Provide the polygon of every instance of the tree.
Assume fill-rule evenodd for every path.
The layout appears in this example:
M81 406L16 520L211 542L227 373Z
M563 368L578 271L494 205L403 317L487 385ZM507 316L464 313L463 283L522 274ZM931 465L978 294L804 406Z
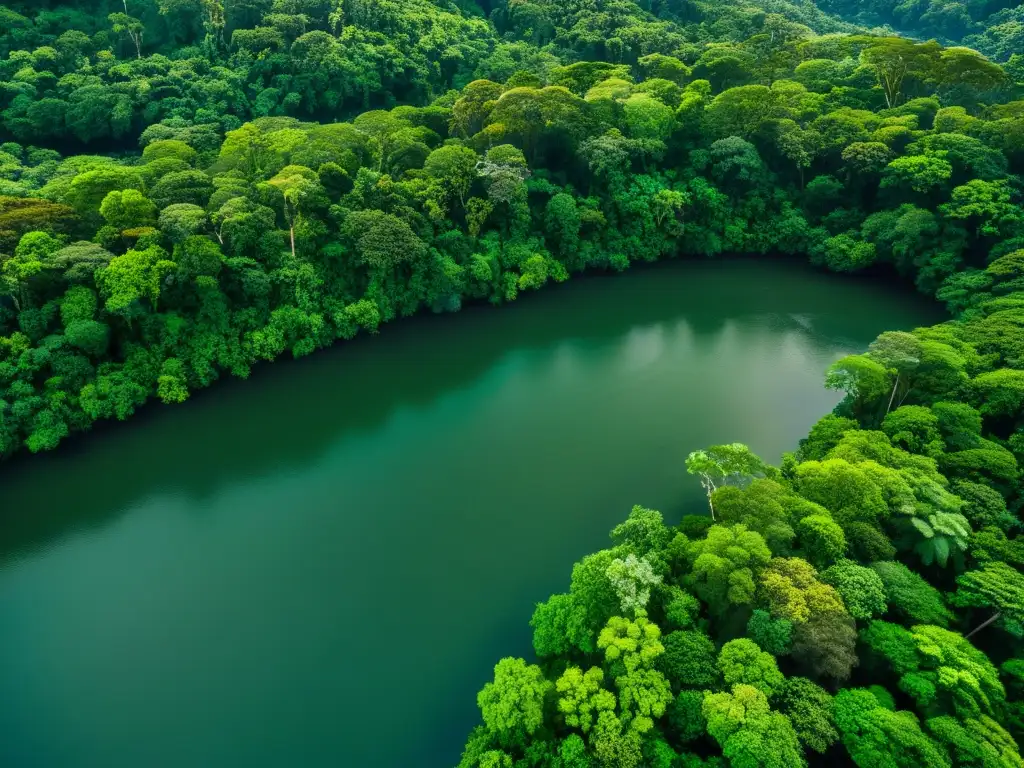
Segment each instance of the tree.
M612 128L601 135L589 138L582 142L577 149L577 153L590 170L592 177L606 180L608 188L617 189L625 185L627 175L636 147L635 142L625 137L618 129Z
M936 417L939 430L946 445L956 451L961 451L974 448L979 444L982 430L982 418L980 412L966 403L938 402L930 407Z
M642 616L637 617L635 621L613 615L598 636L597 648L604 651L605 661L619 671L632 671L643 668L649 668L656 658L664 652L659 628Z
M93 285L96 270L107 265L115 255L96 244L82 241L78 241L65 246L50 254L47 260L49 267L61 275L62 279L69 283Z
M551 596L546 602L537 604L530 623L533 628L533 644L536 654L541 658L566 654L571 647L570 632L570 625L580 622L580 608L570 594L557 594ZM579 634L578 628L573 634Z
M144 387L120 371L98 376L95 381L85 385L80 392L80 404L84 413L94 420L114 417L123 421L133 414L136 408L145 402L149 393Z
M730 765L736 768L777 768L806 765L796 734L788 718L770 708L765 694L754 687L742 684L733 686L730 692L709 693L704 697L703 714L707 721L707 731L719 744Z
M74 227L78 219L75 210L68 206L37 198L16 198L0 196L0 247L8 251L15 246L24 234L31 231L43 231L55 234L67 231Z
M718 659L718 665L726 685L730 686L740 684L754 686L770 698L780 691L784 680L773 656L763 651L752 641L745 638L728 641L721 649Z
M563 740L559 747L558 754L563 768L590 768L590 761L586 751L586 746L582 738L575 734L571 734Z
M909 517L908 539L925 566L935 563L944 568L951 559L958 567L962 567L963 553L967 550L970 537L972 532L969 524L964 516L958 513L943 511L925 513Z
M665 623L668 628L687 629L696 625L698 616L701 610L701 602L691 594L675 586L669 586L663 589L662 603L664 607Z
M845 526L852 521L875 523L889 516L890 511L881 487L869 471L869 464L852 464L844 459L832 458L821 462L813 461L804 462L796 467L796 477L797 489L801 495L827 509L840 524Z
M1024 372L1007 368L1003 368L983 373L972 380L972 387L981 403L979 410L984 416L1008 416L1019 412L1024 405Z
M144 311L140 303L146 301L155 310L157 306L164 277L174 271L176 264L167 258L167 253L157 246L151 246L143 250L129 250L123 255L112 259L107 266L97 271L95 280L105 299L105 310L120 315L129 321Z
M1020 768L1024 763L1018 751L1017 745L1013 738L997 721L990 717L969 718L961 722L951 716L942 716L926 720L926 726L933 738L950 752L958 765L971 766L998 766L1008 768Z
M65 201L83 214L98 211L103 201L110 192L130 189L141 190L144 185L142 178L135 169L117 166L104 166L75 175L63 196Z
M883 173L881 187L905 187L919 193L929 193L936 187L941 187L951 178L953 170L952 165L939 153L924 155L914 155L899 157L889 162Z
M807 437L801 440L799 444L798 458L802 461L821 461L831 451L847 431L860 428L858 422L852 419L838 416L834 414L828 414L820 419L811 429Z
M181 161L191 166L196 161L198 154L196 150L186 142L179 139L163 139L154 141L145 146L142 154L144 162L148 164L169 158Z
M900 688L915 700L921 713L927 716L949 714L962 718L975 718L1000 711L1006 695L996 669L986 655L974 647L960 634L936 626L918 625L911 629L910 637L915 657L903 662Z
M847 547L846 538L842 528L827 514L815 514L802 518L796 528L802 545L810 561L819 567L827 567L843 556Z
M195 280L203 276L216 277L223 267L224 257L220 247L210 239L200 236L192 236L187 238L181 243L175 246L174 253L174 260L177 264L179 276L185 280Z
M838 681L843 681L850 677L852 669L858 662L855 647L857 634L854 619L844 612L813 613L805 623L795 625L791 655L796 660L816 677L831 677Z
M781 154L796 166L799 176L801 189L803 188L806 169L810 167L815 157L821 152L823 143L821 135L813 129L802 129L793 121L786 120L779 123L786 126L776 132L775 142Z
M939 210L947 217L963 220L971 224L979 236L997 237L1012 232L1024 222L1024 213L1019 206L1013 204L1011 200L1011 191L1005 178L992 181L980 179L972 179L966 183L953 189L950 202L939 206Z
M664 653L658 658L657 665L676 689L683 687L703 688L714 685L718 680L720 675L716 660L716 650L713 642L703 632L692 630L671 632L664 638Z
M887 107L896 107L903 99L903 86L907 77L923 76L933 66L940 47L936 42L918 43L902 38L880 38L877 43L865 48L861 54L862 61L875 70L880 85L884 93Z
M504 86L488 80L475 80L464 87L452 108L451 128L454 133L467 139L480 131L494 103L500 96L504 90Z
M527 665L523 659L504 658L495 665L493 682L487 683L478 695L477 700L485 725L501 744L508 746L523 745L528 737L542 725L544 717L544 700L552 688L552 684L545 679L540 668L534 665Z
M290 165L284 168L267 183L280 191L284 207L284 215L289 227L290 240L292 259L296 254L296 225L306 208L310 204L323 194L318 177L311 169L300 166Z
M615 527L610 533L610 537L615 544L629 547L640 557L655 556L669 545L673 535L672 530L665 525L660 512L635 505L631 510L626 520Z
M208 217L206 211L198 205L187 203L177 203L164 208L159 214L159 227L173 243L179 243L192 236L201 232L208 225Z
M932 716L948 713L962 718L981 716L1001 707L1005 695L995 669L987 657L960 635L932 625L918 625L908 631L896 625L874 621L862 635L866 645L887 662L900 678L899 685L916 703L923 715Z
M833 698L824 689L806 678L791 677L785 680L779 697L780 711L790 719L799 740L805 747L819 753L825 753L831 745L840 738L835 726Z
M821 247L822 252L821 259L831 270L842 272L851 272L868 267L876 260L876 250L874 244L862 241L845 233L825 239Z
M851 172L862 175L870 175L879 174L889 163L892 159L892 152L884 142L871 141L869 142L853 142L844 148L841 155L842 159Z
M768 182L767 169L755 146L749 142L737 136L730 136L712 143L706 155L710 166L710 177L736 200L751 191L762 189Z
M108 225L120 231L136 228L151 226L156 222L156 206L138 190L132 189L121 191L113 191L107 194L100 206L100 214L106 221Z
M352 212L346 219L344 227L349 236L355 240L356 251L361 261L373 269L386 273L404 263L417 260L422 257L426 250L425 244L406 222L393 215L376 210L361 210Z
M582 224L580 212L575 199L571 195L564 193L558 193L549 200L545 209L545 228L552 236L560 254L566 258L577 250L579 242L579 234Z
M940 455L945 448L939 428L939 419L932 409L922 406L902 406L888 413L881 424L881 428L890 438L894 444L910 452L933 456Z
M110 329L108 325L91 319L75 320L67 325L65 331L65 336L69 344L95 358L102 358L108 349L110 334Z
M137 58L142 59L141 49L143 36L145 29L144 24L139 20L124 13L111 13L108 18L111 24L114 33L120 35L125 35L133 44L136 50Z
M1020 282L1021 264L1024 260L1024 248L1001 256L990 263L985 271L995 293L1009 293L1020 289Z
M980 568L963 573L957 580L958 589L953 596L953 603L961 607L984 608L991 612L990 616L982 623L974 627L966 637L970 637L992 623L998 621L1001 627L1016 637L1024 636L1024 577L1015 569L1001 562L984 563Z
M635 93L627 98L623 104L626 125L630 136L636 139L646 139L664 142L668 140L674 127L674 114L671 108L652 96L644 93Z
M929 584L919 575L900 563L892 561L872 563L870 567L881 579L890 610L908 623L921 623L932 624L944 627L948 625L953 615L944 603L941 593Z
M664 651L659 628L641 615L634 621L615 616L611 618L599 636L597 645L605 654L605 661L612 673L617 688L622 721L637 733L645 733L653 727L654 720L664 715L666 707L672 700L670 684L661 672L653 667L655 662Z
M854 415L858 417L871 412L889 391L889 374L883 365L864 355L848 355L830 366L826 375L825 386L830 389L844 391Z
M569 666L555 684L558 695L558 710L565 719L566 725L579 729L585 734L589 732L602 711L614 711L616 704L615 695L601 687L605 674L600 668L592 667L585 674L579 667Z
M789 652L792 639L793 623L787 619L774 619L769 612L755 608L747 624L746 633L761 649L775 656L785 655Z
M797 625L804 623L814 615L829 613L846 613L841 598L834 588L817 580L817 572L809 563L799 558L773 558L760 575L759 594L768 603L774 616L784 618Z
M687 473L698 476L707 495L713 520L715 515L712 496L720 483L731 483L743 484L755 477L768 475L770 471L766 464L745 445L738 443L716 445L704 450L695 451L689 454L686 461Z
M912 386L912 376L921 365L923 353L923 343L913 334L895 331L882 333L869 347L869 356L883 365L892 373L896 375L886 409L887 416L895 403L900 406ZM894 401L898 392L901 396L900 401Z
M476 153L467 147L455 145L446 145L432 151L427 157L423 167L428 177L437 181L444 188L446 196L452 196L458 200L460 208L465 209L465 200L477 175L476 169L479 159Z
M872 692L866 689L844 689L837 694L834 702L835 718L843 744L855 764L861 768L888 765L898 768L914 768L925 765L940 768L950 768L950 761L944 750L922 732L919 721L912 713L905 711L894 711L882 705Z
M683 86L690 79L691 69L684 62L673 56L669 56L657 53L639 57L638 64L645 74L645 80L658 79L665 79Z
M975 50L960 46L946 48L940 52L938 79L945 83L968 84L979 90L991 90L1005 83L1008 78L1003 68L989 60Z
M166 174L155 183L150 191L150 197L156 206L161 210L175 204L188 203L204 207L210 199L213 191L213 185L210 178L206 173L195 170L182 170Z
M854 619L865 620L884 613L887 609L885 587L881 578L875 570L857 564L850 560L841 560L821 573L821 581L835 588L842 599L847 611Z
M276 228L276 217L273 210L243 197L236 197L225 202L222 207L211 215L211 221L215 228L215 234L219 242L231 252L237 255L258 247L266 233Z
M164 362L157 380L157 394L163 403L168 404L184 402L188 397L187 378L183 363L179 359L171 358Z
M705 122L712 134L719 138L736 137L748 139L754 137L766 122L790 116L779 93L775 90L762 85L745 85L725 90L713 99L705 111Z
M720 521L727 524L742 523L750 529L762 535L773 554L790 554L796 534L791 521L807 513L826 513L822 508L807 501L786 489L774 480L757 479L744 489L725 485L714 492L713 501Z
M687 580L694 590L710 607L713 612L722 614L732 606L749 604L753 601L756 590L755 578L762 568L767 565L772 556L761 535L747 530L745 525L739 524L729 527L716 525L710 528L705 539L691 543L688 548L688 555L692 563L691 572Z
M672 692L669 683L660 671L648 668L631 669L615 678L615 683L619 693L619 700L622 713L620 718L629 723L632 729L640 733L647 733L654 727L654 721L664 716L667 707L673 700Z
M627 768L638 768L642 763L642 734L611 712L601 712L589 739L590 745L600 765Z
M645 609L650 598L651 588L661 583L662 577L655 574L648 559L638 559L635 554L629 553L624 560L617 558L610 564L606 573L608 579L619 598L621 610L628 615L636 615L638 611Z
M680 742L687 743L693 741L703 736L706 731L706 723L703 713L703 704L704 696L703 692L695 690L682 690L678 694L668 710L668 718L672 733Z
M587 654L595 652L598 635L607 622L619 609L619 599L607 577L607 570L617 553L610 550L604 550L585 557L573 567L570 591L570 601L558 600L557 611L547 611L549 619L557 619L557 626L562 627L566 637L571 644Z
M1017 519L1008 511L1005 499L995 490L987 486L967 481L959 480L952 484L952 491L965 502L962 511L974 530L980 530L988 528L995 528L1004 532L1008 532L1019 527Z
M377 159L377 172L383 172L384 167L392 152L397 134L410 127L409 122L396 116L392 113L382 110L373 110L361 114L353 121L353 125L360 131L368 136Z

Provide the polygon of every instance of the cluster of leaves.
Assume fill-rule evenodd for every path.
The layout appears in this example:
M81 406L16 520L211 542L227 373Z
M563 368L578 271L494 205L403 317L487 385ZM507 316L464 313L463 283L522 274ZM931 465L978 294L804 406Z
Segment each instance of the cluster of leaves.
M885 425L932 424L936 432L906 451L886 432L841 415L826 416L780 468L768 466L741 444L716 446L690 455L688 471L701 477L714 517L685 516L678 526L666 526L661 513L637 506L611 534L613 547L588 556L574 567L569 590L537 606L531 622L537 663L507 657L478 698L483 720L468 740L459 768L601 768L729 766L748 768L851 764L862 768L984 766L1011 768L1024 766L1017 744L1024 735L1020 653L1024 650L1024 574L985 551L992 539L1011 549L1017 545L1017 518L1008 512L1003 482L994 478L952 479L938 471L950 437L983 439L968 432L943 432L930 408L903 405ZM961 405L961 427L973 413L979 427L983 418L968 405Z
M1013 67L1024 68L1024 5L1013 1L994 3L961 2L957 0L912 0L906 3L893 0L869 0L865 2L853 2L849 0L817 0L815 7L858 24L868 26L883 24L902 30L907 34L924 38L932 38L952 44L964 44L981 51L999 61L1009 61Z
M690 63L666 54L646 54L631 64L586 61L511 74L505 83L480 78L423 106L364 111L349 122L322 124L277 115L239 124L225 134L184 117L151 125L140 135L141 155L69 155L12 142L0 143L0 454L49 449L100 418L125 419L150 397L176 404L225 373L246 376L254 363L288 353L298 356L418 310L455 311L466 301L502 302L587 269L625 270L631 263L678 255L807 253L815 263L846 272L886 263L950 305L959 323L880 339L869 353L838 362L828 383L847 392L842 412L890 435L897 446L941 457L941 470L966 482L995 477L1001 489L1016 487L1016 458L1024 446L1016 421L1022 400L1018 267L1024 258L1024 221L1015 174L1024 168L1024 102L994 103L1014 87L1002 69L970 51L858 35L814 35L807 27L773 16L771 36L703 45ZM958 507L942 497L931 506L909 503L899 514L902 535L926 561L960 560L969 537ZM828 520L810 514L793 521L793 534L816 539L815 566L842 544ZM844 534L858 553L879 547L865 521ZM919 471L905 482L923 499L937 481ZM1016 551L993 534L983 541L992 560ZM592 17L577 8L573 29ZM847 76L829 68L849 59ZM773 542L788 532L761 530Z
M0 106L3 129L17 141L125 144L153 125L199 129L213 136L213 149L225 130L238 128L243 121L261 116L290 115L327 121L340 113L399 103L426 103L450 88L467 84L500 44L495 29L482 18L426 0L344 0L96 0L51 8L32 2L0 8L0 52Z
M630 63L649 53L698 58L702 42L724 39L739 40L774 30L773 24L789 19L819 31L854 29L823 12L788 0L774 0L771 11L751 0L692 7L686 14L665 4L620 0L603 13L588 4L491 0L438 3L427 0L95 0L67 4L9 0L0 13L0 89L0 131L16 141L128 147L143 130L157 124L173 130L189 127L215 139L247 120L265 116L289 116L327 121L341 114L404 103L423 106L446 91L482 77L504 82L514 75L545 79L554 66L594 58Z
M527 0L448 4L419 0L95 0L72 7L26 1L0 6L0 107L5 143L0 144L0 455L49 449L99 419L125 419L150 398L177 404L226 373L245 377L257 361L301 355L417 311L456 312L464 301L501 302L588 269L620 270L667 256L792 253L842 273L885 264L946 304L955 319L936 327L881 335L866 353L835 362L825 382L846 397L776 469L738 443L696 451L686 464L706 489L710 514L667 527L659 513L638 507L612 534L613 546L576 564L569 590L538 606L532 621L538 664L505 658L478 698L483 720L466 745L464 767L790 766L851 760L859 766L1022 766L1015 741L1024 735L1024 544L1019 536L1024 450L1024 107L1020 61L993 49L1003 68L970 49L865 33L809 4ZM1011 47L1013 10L977 6L971 14L1006 13L1009 26L980 33ZM864 9L896 24L909 6ZM121 155L68 154L84 145Z

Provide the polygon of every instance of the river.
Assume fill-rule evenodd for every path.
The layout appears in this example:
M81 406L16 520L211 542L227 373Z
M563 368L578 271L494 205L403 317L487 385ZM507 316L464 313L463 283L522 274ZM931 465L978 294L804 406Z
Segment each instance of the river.
M0 765L22 768L430 767L455 765L467 730L478 720L474 697L500 656L530 654L528 621L535 603L567 587L572 562L607 543L608 532L636 503L662 510L671 522L685 509L703 510L699 487L683 470L686 453L709 444L742 440L773 462L839 400L821 385L827 363L866 346L883 329L907 329L941 320L939 309L907 289L820 273L791 262L720 261L663 264L618 276L586 278L524 297L506 308L472 307L456 315L417 318L298 361L262 366L249 381L224 381L180 407L148 407L129 423L105 426L49 455L17 457L0 471Z

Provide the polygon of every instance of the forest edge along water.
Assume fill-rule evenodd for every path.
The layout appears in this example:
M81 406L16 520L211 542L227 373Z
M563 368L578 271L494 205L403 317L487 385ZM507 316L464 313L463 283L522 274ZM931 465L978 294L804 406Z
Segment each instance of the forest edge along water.
M51 454L16 459L0 470L4 532L0 562L0 759L19 766L338 765L368 766L451 765L476 714L473 697L501 655L530 655L528 617L536 602L563 588L573 560L604 545L608 531L636 503L662 510L669 522L704 500L682 465L688 450L740 438L773 461L839 400L821 386L824 368L843 354L864 349L879 332L928 324L942 319L940 308L902 286L827 275L786 260L662 263L613 278L589 277L523 298L500 311L473 306L458 314L416 318L301 360L257 368L249 382L225 381L179 407L148 407L131 422L84 435ZM379 715L385 707L404 725L400 739Z

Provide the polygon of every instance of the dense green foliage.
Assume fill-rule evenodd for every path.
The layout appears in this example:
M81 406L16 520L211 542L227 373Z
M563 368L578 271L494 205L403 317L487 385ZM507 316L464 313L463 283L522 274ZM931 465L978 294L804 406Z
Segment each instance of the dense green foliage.
M962 324L892 343L893 350L849 359L830 374L829 384L851 392L850 414L866 421L882 389L896 405L930 405L937 390L974 405L996 439L961 445L942 467L973 481L981 473L1010 487L1015 479L1013 419L1020 403L1015 292L1024 228L1016 175L1024 165L1024 110L1011 75L973 52L883 37L816 33L782 14L753 13L742 28L738 6L715 6L696 24L624 1L610 19L587 4L494 7L490 20L453 7L282 0L252 4L162 0L128 5L133 22L111 5L95 9L33 8L32 21L7 24L3 124L12 140L0 146L0 454L48 449L99 418L126 418L150 397L176 404L226 372L245 377L254 363L289 352L297 356L422 308L453 312L466 300L503 301L585 269L614 269L675 254L807 253L815 263L845 272L887 263L948 303ZM893 412L881 427L902 447L928 451L972 418L950 407L919 426L917 410ZM886 546L866 527L842 532L822 514L797 521L816 566L847 546L860 553ZM947 510L918 524L940 533L919 541L921 558L961 558L966 538ZM374 54L402 68L402 83L355 74L350 38L411 48ZM142 153L61 155L45 145L61 138L102 147L137 136ZM363 112L349 122L307 122L353 107L392 100L426 104ZM111 30L96 20L110 10ZM617 63L580 60L596 54ZM839 471L827 464L808 473Z
M886 384L871 396L854 390L778 468L766 465L740 444L717 446L691 455L687 468L703 477L715 518L686 516L678 526L667 526L659 512L637 507L612 533L612 547L587 557L574 568L569 591L538 605L531 622L539 664L507 658L479 698L485 722L471 734L460 766L794 766L807 765L1024 767L1016 742L1023 737L1020 658L1024 645L1024 575L989 552L990 541L1001 552L1015 549L1020 523L1007 507L1019 508L1017 457L993 438L962 430L944 435L939 426L954 410L962 423L987 424L971 405L952 406L968 380L954 377L917 403L886 410L898 369L883 368ZM1006 450L1014 477L993 477L955 461L957 453ZM943 344L948 362L972 347L958 338L966 326L952 322L943 342L932 328L898 339L902 345ZM898 341L887 333L869 350L861 367L879 363ZM498 686L504 687L501 723L489 715ZM887 552L854 545L874 538L889 545ZM896 443L917 436L917 450L906 450ZM510 667L518 671L514 687L506 682ZM848 359L835 364L833 372L852 367ZM894 436L877 427L900 425Z
M638 507L612 533L612 546L576 564L569 589L538 606L532 621L538 663L504 658L478 697L482 721L466 745L463 767L684 766L1024 766L1015 742L1024 736L1024 539L1019 539L1024 451L1024 117L1019 8L951 3L885 5L517 0L451 4L419 0L122 0L65 6L27 1L0 6L0 455L49 449L100 419L125 419L152 397L173 405L226 373L245 377L257 361L301 355L421 310L456 312L466 300L500 303L577 273L678 256L806 254L814 264L841 272L887 268L946 304L953 319L932 328L882 334L867 351L832 364L825 383L846 397L777 468L735 443L692 453L685 465L707 492L709 514L667 526L659 513ZM991 55L868 31L858 24L903 26L919 14L921 35L973 43Z

